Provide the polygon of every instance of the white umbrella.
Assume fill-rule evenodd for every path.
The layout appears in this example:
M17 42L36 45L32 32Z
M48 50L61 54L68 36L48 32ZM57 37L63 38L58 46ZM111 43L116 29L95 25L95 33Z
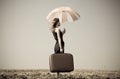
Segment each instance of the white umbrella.
M50 22L55 18L59 18L61 22L61 23L71 21L75 21L79 19L80 16L76 11L69 7L59 7L61 8L57 8L53 10L47 15L46 19ZM71 17L71 20L70 19Z

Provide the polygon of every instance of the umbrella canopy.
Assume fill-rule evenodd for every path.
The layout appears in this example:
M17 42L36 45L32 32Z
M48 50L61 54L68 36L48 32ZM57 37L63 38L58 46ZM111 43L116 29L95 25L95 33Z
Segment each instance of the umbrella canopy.
M65 22L74 21L78 20L80 16L76 11L69 7L59 7L61 8L57 8L53 10L47 15L46 19L50 22L55 18L59 18L61 23Z

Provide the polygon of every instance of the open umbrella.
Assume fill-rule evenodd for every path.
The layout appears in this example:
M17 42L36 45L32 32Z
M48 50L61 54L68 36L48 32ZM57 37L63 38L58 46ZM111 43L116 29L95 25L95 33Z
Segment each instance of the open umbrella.
M69 7L60 7L58 8L57 8L53 10L47 15L46 19L50 22L55 18L59 18L61 23L71 21L75 21L79 19L80 16L76 11ZM71 19L72 20L70 20L70 19Z

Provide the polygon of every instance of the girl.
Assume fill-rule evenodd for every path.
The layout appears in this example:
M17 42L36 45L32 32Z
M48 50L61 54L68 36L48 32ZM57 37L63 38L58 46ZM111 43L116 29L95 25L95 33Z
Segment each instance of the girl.
M62 32L59 28L60 24L59 18L54 18L52 22L51 23L50 29L53 34L54 38L55 38L56 42L54 49L55 54L62 53L64 53L64 46L63 35L64 35L66 31L65 28Z

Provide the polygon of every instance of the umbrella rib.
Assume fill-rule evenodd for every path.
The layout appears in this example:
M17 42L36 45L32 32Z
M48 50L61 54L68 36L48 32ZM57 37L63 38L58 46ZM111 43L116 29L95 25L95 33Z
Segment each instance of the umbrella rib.
M76 15L71 11L71 13L69 10L68 12L71 16L73 20L74 21L78 19Z
M71 11L79 17L81 16L75 11L76 10L71 9Z
M66 22L67 21L67 17L66 12L63 11L62 14L62 22Z

